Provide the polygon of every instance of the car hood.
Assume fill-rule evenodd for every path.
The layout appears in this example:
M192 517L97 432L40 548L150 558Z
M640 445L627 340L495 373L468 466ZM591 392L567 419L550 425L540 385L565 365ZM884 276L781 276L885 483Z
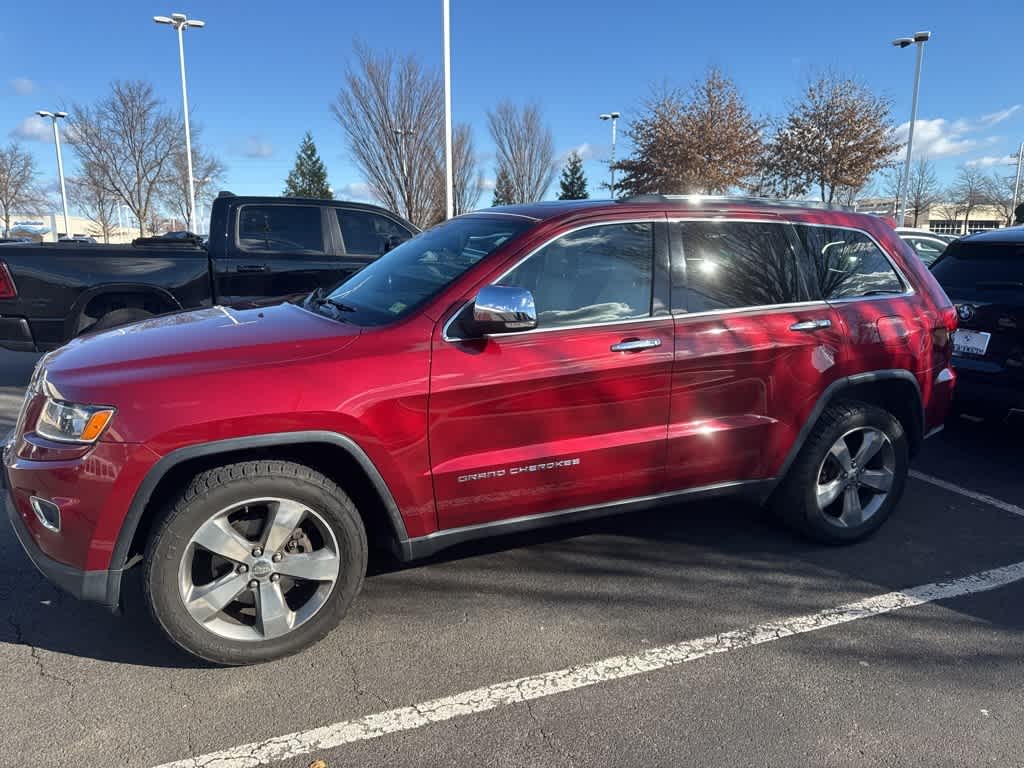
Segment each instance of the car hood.
M345 347L358 337L361 328L324 317L292 304L286 303L268 307L240 310L217 306L208 309L165 315L106 331L77 338L44 358L47 380L67 400L91 402L96 396L92 391L143 379L185 377L198 383L205 374L281 365L321 356Z

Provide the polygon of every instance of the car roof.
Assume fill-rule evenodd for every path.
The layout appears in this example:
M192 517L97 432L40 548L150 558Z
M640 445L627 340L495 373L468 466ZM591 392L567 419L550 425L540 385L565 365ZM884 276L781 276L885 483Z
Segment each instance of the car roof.
M498 206L478 210L466 215L493 214L520 216L538 221L548 220L571 214L586 213L620 212L624 206L633 205L647 209L670 211L675 210L724 212L756 209L791 214L795 212L819 212L823 210L853 214L853 208L829 205L814 201L797 201L735 196L687 195L670 195L650 194L617 199L558 200L523 204Z
M995 243L1004 243L1019 244L1024 243L1024 226L1015 226L992 230L974 234L961 238L959 242L966 243L978 242Z

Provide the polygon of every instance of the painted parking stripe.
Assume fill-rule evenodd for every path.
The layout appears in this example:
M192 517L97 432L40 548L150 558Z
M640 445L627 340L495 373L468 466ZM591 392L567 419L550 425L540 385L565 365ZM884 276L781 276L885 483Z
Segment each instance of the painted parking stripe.
M618 656L587 664L499 683L410 706L390 710L162 765L157 768L248 768L291 759L357 742L365 741L511 705L651 672L718 654L729 652L941 600L992 590L1024 579L1024 561L948 581L878 595L813 614L771 621L750 627L646 650L633 655Z
M933 476L925 474L915 470L910 470L909 476L941 488L1019 516L1024 517L1024 508L985 494L970 490Z

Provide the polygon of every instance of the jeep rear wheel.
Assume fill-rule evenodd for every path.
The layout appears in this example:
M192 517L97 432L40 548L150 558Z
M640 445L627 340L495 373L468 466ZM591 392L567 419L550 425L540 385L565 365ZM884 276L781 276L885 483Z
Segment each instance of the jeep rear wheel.
M773 499L773 505L780 516L798 531L822 541L838 543L858 540L877 530L889 516L901 497L909 467L909 452L906 436L899 421L888 412L874 405L853 401L830 406L821 417Z
M367 542L360 516L345 493L329 479L307 467L290 462L256 461L229 465L200 473L172 506L150 541L143 584L153 616L172 641L196 656L220 664L255 664L295 653L322 639L338 623L361 587L366 568Z

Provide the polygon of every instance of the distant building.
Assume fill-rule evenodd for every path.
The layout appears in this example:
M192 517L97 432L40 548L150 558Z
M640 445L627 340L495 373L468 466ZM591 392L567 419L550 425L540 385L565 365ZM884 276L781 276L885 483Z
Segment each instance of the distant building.
M991 206L984 205L975 207L965 222L961 206L948 202L940 202L919 213L915 226L913 212L908 210L904 226L929 230L941 234L967 234L1001 228L1008 225L999 210ZM892 198L875 198L856 201L856 211L891 217L896 217L896 201Z
M22 214L13 214L11 221L11 229L7 237L25 237L38 242L54 242L65 236L63 212L42 215ZM90 219L80 216L69 216L72 237L93 237L98 242L104 242L100 227ZM109 237L109 243L128 243L139 235L136 227L115 227ZM2 231L2 222L0 222L0 231Z

